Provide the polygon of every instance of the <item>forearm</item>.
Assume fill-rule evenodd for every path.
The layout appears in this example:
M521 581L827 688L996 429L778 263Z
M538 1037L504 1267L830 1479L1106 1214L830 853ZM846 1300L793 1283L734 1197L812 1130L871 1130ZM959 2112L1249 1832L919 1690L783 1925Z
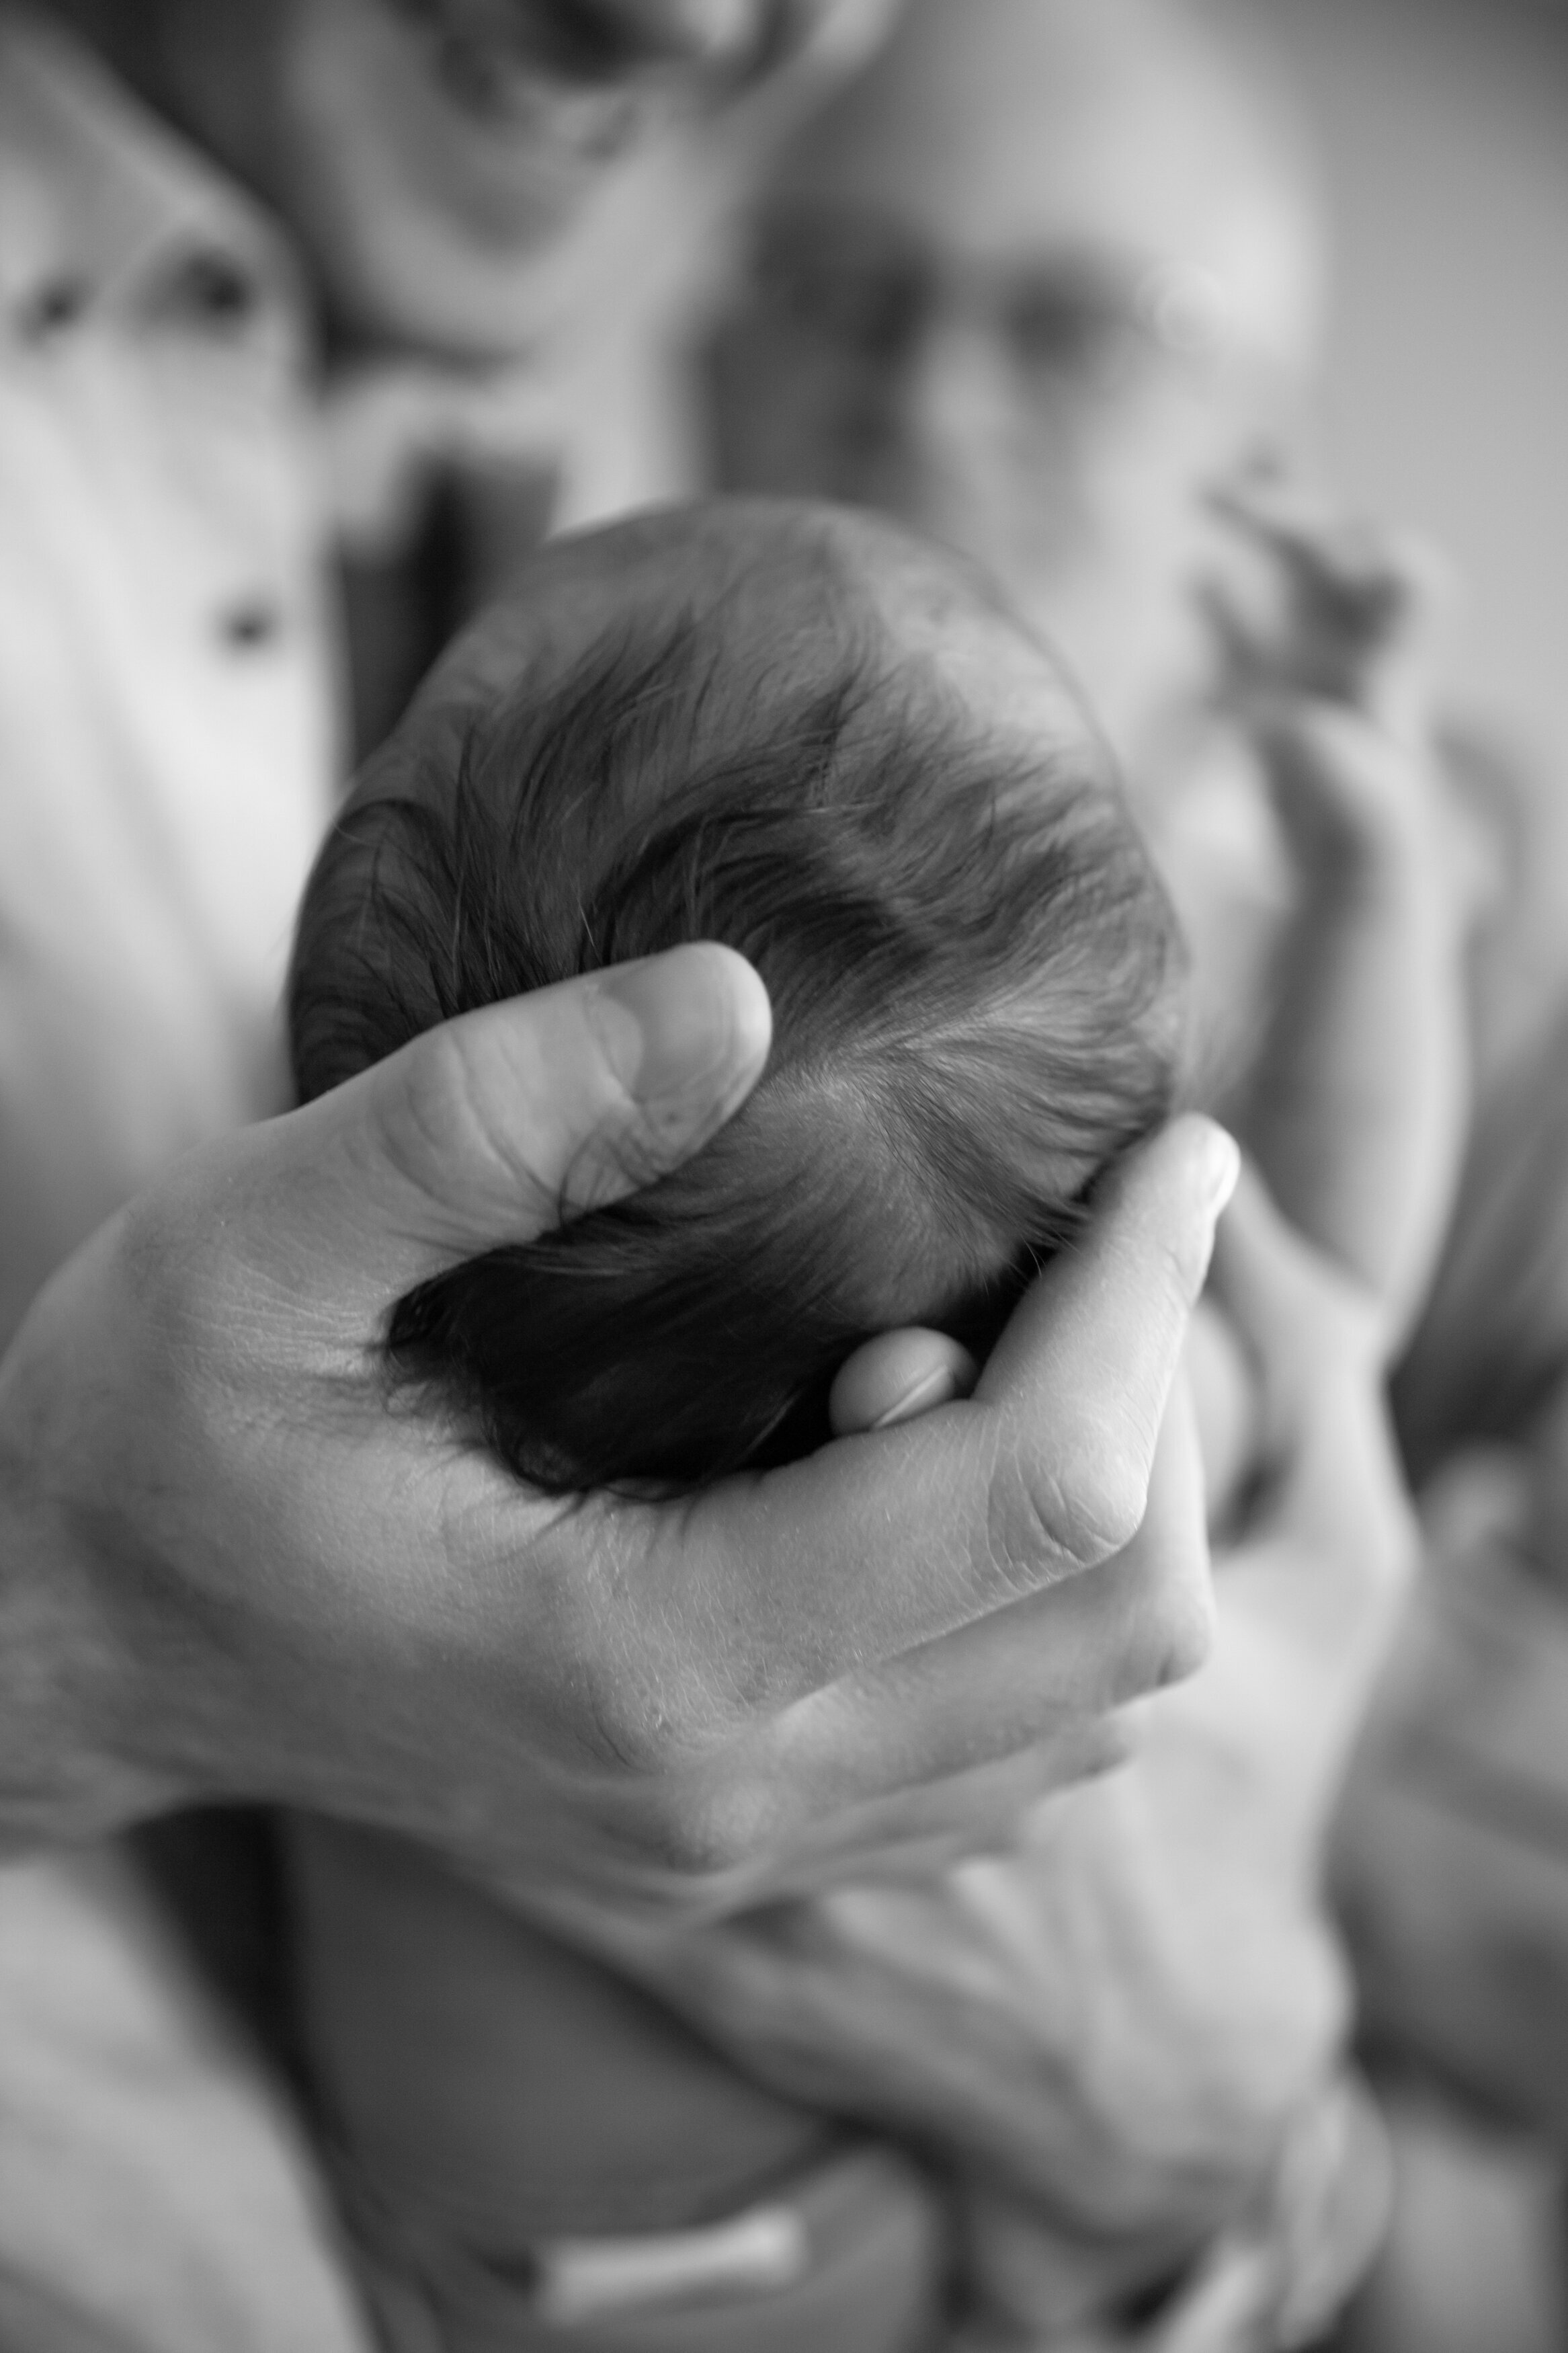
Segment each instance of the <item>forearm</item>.
M118 1218L100 1229L43 1287L0 1359L0 1846L32 1847L101 1834L184 1803L236 1794L233 1759L244 1749L245 1659L219 1613L203 1610L177 1567L178 1478L174 1455L160 1462L156 1438L174 1432L181 1417L158 1372L159 1351L119 1353L129 1327L158 1324L153 1234Z
M49 1435L39 1424L26 1355L14 1346L0 1371L0 1853L71 1840L116 1828L174 1801L167 1776L119 1752L114 1726L135 1719L139 1682L100 1588L95 1530L76 1524L68 1504L52 1490Z
M1389 1315L1391 1342L1406 1333L1426 1291L1452 1206L1468 1110L1469 1089L1460 960L1439 892L1417 874L1369 871L1309 897L1285 951L1275 1016L1250 1113L1248 1140L1282 1208L1302 1231L1381 1299Z

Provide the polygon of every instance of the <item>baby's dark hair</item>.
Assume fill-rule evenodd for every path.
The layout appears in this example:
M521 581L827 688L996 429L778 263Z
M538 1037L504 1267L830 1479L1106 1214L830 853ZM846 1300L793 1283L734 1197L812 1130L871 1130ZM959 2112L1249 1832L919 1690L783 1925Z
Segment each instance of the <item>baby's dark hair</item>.
M552 1490L647 1480L683 1484L805 1451L826 1436L827 1388L845 1356L867 1335L903 1324L938 1324L984 1352L1030 1271L1073 1233L1092 1176L1166 1113L1176 1060L1179 959L1173 922L1095 741L1064 687L1061 742L1024 752L846 593L839 566L822 556L827 659L740 658L720 607L634 612L546 687L529 674L457 728L432 726L393 790L362 789L324 847L301 912L289 992L290 1044L300 1096L316 1096L447 1017L609 965L705 938L742 951L768 985L775 1029L766 1072L747 1103L689 1164L630 1198L589 1212L531 1244L498 1248L417 1287L396 1304L386 1342L395 1373L421 1381L522 1476Z

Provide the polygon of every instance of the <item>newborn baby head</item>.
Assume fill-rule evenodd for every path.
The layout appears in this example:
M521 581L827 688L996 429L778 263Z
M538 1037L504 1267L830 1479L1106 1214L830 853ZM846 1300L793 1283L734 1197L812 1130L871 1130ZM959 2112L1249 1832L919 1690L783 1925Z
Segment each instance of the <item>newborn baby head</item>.
M394 1370L425 1384L524 1477L557 1491L621 1480L685 1483L806 1451L826 1434L826 1394L843 1358L868 1335L902 1324L937 1324L983 1354L1030 1272L1073 1233L1095 1174L1165 1114L1178 1051L1180 959L1172 918L1122 806L1105 750L1059 668L964 566L868 518L805 507L734 501L645 518L545 550L515 598L459 642L358 785L316 866L300 915L289 1002L300 1093L317 1095L444 1018L607 965L708 938L746 955L769 987L775 1026L769 1065L750 1101L691 1162L635 1197L453 1269L400 1301L387 1334Z

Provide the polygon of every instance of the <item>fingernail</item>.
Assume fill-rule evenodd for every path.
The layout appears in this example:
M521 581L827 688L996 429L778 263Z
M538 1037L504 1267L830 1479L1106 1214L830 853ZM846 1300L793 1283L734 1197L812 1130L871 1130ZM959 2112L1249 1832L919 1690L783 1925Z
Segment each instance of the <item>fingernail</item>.
M595 993L603 1015L598 1032L613 1068L630 1096L647 1108L673 1104L695 1094L721 1099L751 1082L764 1061L772 1030L766 989L752 967L731 950L706 942L605 970Z
M882 1430L956 1397L959 1390L958 1376L951 1363L934 1366L875 1419L870 1427L874 1430Z

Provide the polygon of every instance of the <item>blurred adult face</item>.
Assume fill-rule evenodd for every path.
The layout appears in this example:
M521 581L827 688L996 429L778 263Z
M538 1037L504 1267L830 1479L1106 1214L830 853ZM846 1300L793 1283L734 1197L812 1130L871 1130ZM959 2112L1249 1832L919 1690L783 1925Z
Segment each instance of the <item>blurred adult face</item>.
M713 375L719 461L727 486L828 495L879 507L977 557L1069 654L1119 748L1137 765L1152 733L1203 694L1215 660L1196 588L1212 552L1206 485L1279 446L1289 428L1312 338L1318 289L1311 216L1238 77L1198 44L1167 0L916 0L887 52L792 153L761 209L750 283L716 341Z
M684 111L763 71L824 18L866 13L868 0L162 0L163 73L188 126L254 184L293 229L334 321L352 334L469 355L525 352L570 301L583 266L576 233Z

